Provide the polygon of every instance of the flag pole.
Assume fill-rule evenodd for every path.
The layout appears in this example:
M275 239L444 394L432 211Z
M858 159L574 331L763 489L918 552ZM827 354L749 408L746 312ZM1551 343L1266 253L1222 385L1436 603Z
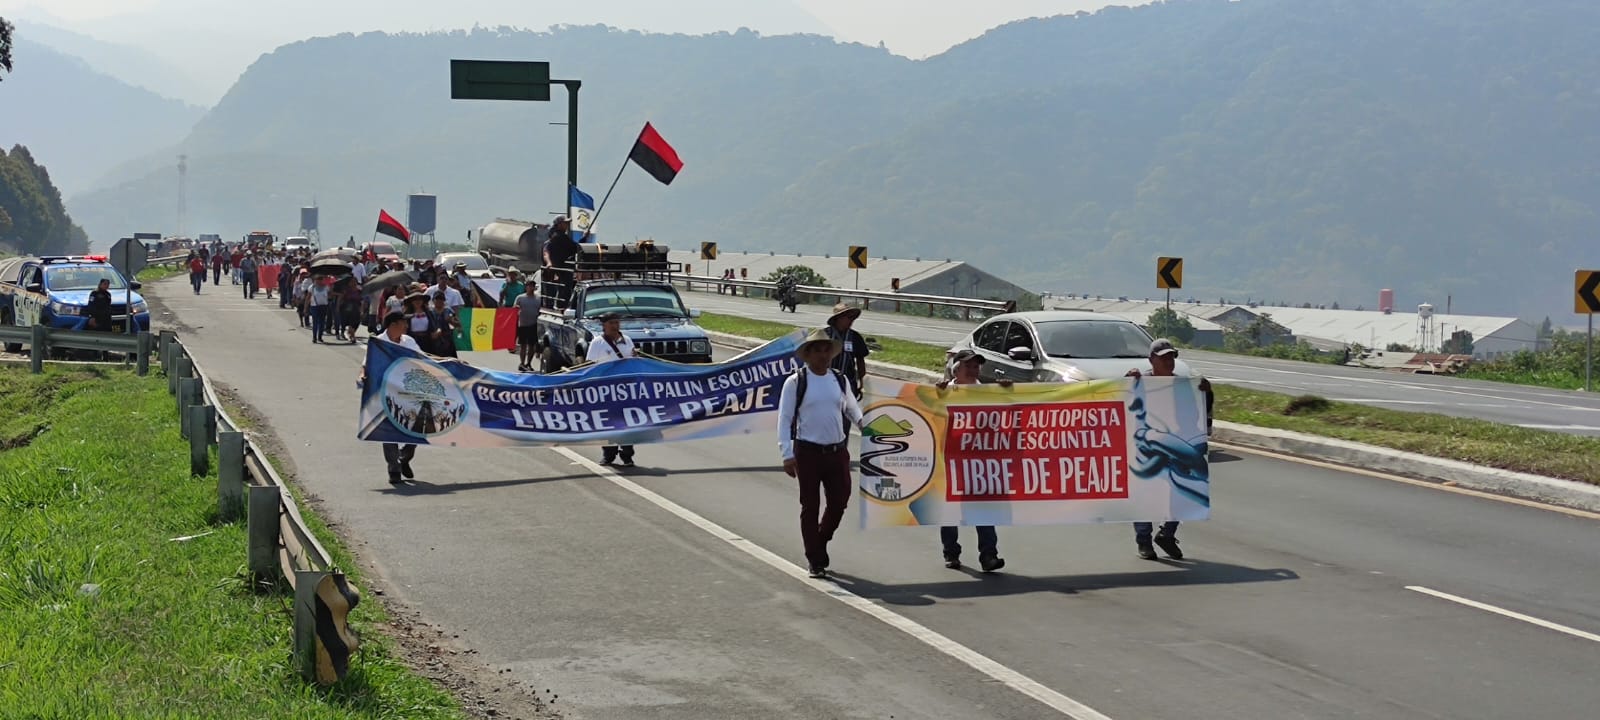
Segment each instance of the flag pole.
M596 210L595 216L591 219L589 232L593 233L596 227L599 217L609 198L631 160L632 152L630 148L629 156L625 159L616 176L605 194Z

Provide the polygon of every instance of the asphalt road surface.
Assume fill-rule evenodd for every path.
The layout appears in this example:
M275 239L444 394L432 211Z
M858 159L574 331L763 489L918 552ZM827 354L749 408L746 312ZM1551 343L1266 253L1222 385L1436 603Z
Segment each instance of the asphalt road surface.
M396 490L387 485L378 445L354 440L360 346L317 345L275 301L241 299L227 286L195 298L179 278L154 284L159 299L187 325L183 340L209 374L231 386L270 423L304 487L324 499L324 512L377 568L397 598L455 634L488 665L558 695L570 718L1182 718L1193 720L1251 718L1589 718L1600 705L1600 601L1600 521L1584 517L1258 456L1220 458L1213 468L1215 519L1181 529L1188 562L1139 560L1126 525L1000 529L1007 570L991 577L943 568L934 529L858 531L853 508L832 549L837 585L801 577L794 483L779 471L773 438L752 437L639 447L639 467L613 474L593 464L599 449L419 449L417 484ZM471 353L467 362L506 370L516 365L509 353Z
M1391 372L1190 350L1183 351L1184 359L1213 380L1262 390L1292 394L1315 394L1339 401L1481 419L1541 429L1600 437L1600 394L1435 376ZM868 312L854 326L862 335L890 337L947 346L971 333L973 323ZM801 305L795 313L780 311L774 302L697 291L683 294L689 305L711 312L735 314L754 319L815 325L823 325L829 313L825 306Z

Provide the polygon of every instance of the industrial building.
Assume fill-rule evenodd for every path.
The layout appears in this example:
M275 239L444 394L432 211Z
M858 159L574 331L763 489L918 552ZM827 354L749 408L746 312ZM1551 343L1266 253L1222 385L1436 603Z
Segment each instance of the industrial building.
M723 248L715 261L701 260L699 250L673 250L668 254L671 262L689 265L693 273L720 276L726 269L732 269L737 278L760 280L782 267L803 265L817 272L831 287L892 292L894 280L899 279L899 292L966 298L1003 300L1021 300L1028 290L959 260L935 260L870 257L866 268L858 271L849 268L847 259L843 254L827 255L803 255L734 251Z
M1192 302L1173 302L1173 309L1188 317L1198 330L1194 344L1201 347L1219 347L1223 330L1242 330L1263 314L1289 331L1284 340L1302 340L1322 350L1333 350L1355 345L1381 350L1394 343L1409 346L1424 352L1436 352L1457 330L1471 332L1475 359L1492 359L1502 354L1538 348L1538 329L1534 324L1514 318L1432 313L1432 307L1424 305L1411 312L1321 309L1317 308L1207 304ZM1044 301L1046 308L1101 311L1145 325L1151 312L1166 305L1160 301L1068 295L1047 297Z

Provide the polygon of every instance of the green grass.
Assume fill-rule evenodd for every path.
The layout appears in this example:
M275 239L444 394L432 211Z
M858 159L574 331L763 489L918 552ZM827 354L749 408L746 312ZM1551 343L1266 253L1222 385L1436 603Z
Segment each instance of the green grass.
M1581 390L1584 386L1583 375L1562 369L1526 370L1511 369L1489 365L1469 366L1456 376L1464 378L1536 386L1567 390Z
M1279 394L1216 384L1216 419L1336 438L1500 468L1600 484L1600 439L1524 428L1492 422L1433 414L1399 411L1331 401L1312 402Z
M872 352L871 359L882 362L924 369L934 372L942 372L944 367L945 349L937 346L892 338L874 338L879 347ZM704 312L696 322L705 329L764 340L775 339L795 330L796 325Z
M1218 384L1216 388L1216 419L1254 426L1290 430L1326 437L1337 438L1476 464L1600 484L1600 439L1524 428L1492 422L1432 414L1389 410L1361 405L1300 398ZM873 353L873 358L941 373L945 348L900 340L880 339L885 351ZM763 339L776 338L794 329L792 325L707 313L698 322L707 329Z
M52 368L36 377L21 369L0 369L0 434L12 447L0 452L0 717L409 718L462 718L452 697L402 665L375 626L387 620L370 593L351 615L364 643L346 680L329 689L303 683L291 665L291 600L285 593L255 594L245 581L245 526L216 523L215 479L189 477L187 443L179 437L175 410L162 378L117 370ZM346 572L356 566L319 523L307 517ZM85 582L100 586L96 595L79 592ZM183 543L171 538L209 533Z
M180 264L168 264L157 266L148 266L136 273L136 279L143 283L149 283L186 273L186 268Z

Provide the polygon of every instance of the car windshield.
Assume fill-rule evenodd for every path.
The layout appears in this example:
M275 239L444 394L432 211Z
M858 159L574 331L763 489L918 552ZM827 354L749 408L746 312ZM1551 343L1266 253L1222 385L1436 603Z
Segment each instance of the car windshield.
M102 278L110 280L110 289L124 289L122 277L113 268L104 266L86 266L82 267L56 268L47 270L45 276L46 289L60 291L89 290L95 289Z
M679 318L687 316L676 294L671 289L649 286L592 287L584 295L584 317L596 317L613 311L629 317L664 317Z
M467 271L477 271L488 270L489 266L487 262L484 258L476 254L464 253L465 254L444 256L439 266L453 269L457 263L465 263Z
M397 254L392 245L385 243L370 243L369 248L374 255L395 255Z
M1119 320L1072 320L1035 323L1045 354L1053 357L1076 358L1142 358L1147 356L1151 339L1143 330L1133 323Z

